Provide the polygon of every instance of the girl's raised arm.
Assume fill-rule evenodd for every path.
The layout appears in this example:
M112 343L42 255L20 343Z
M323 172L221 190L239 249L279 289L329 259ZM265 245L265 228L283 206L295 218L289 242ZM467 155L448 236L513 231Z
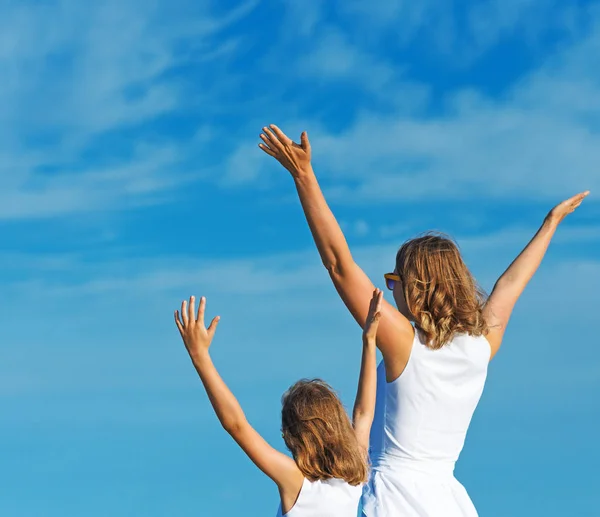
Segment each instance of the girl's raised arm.
M564 201L552 209L545 218L543 224L530 242L497 281L484 309L484 315L489 327L487 337L491 347L491 358L495 355L501 345L503 336L514 306L528 283L540 265L552 238L558 226L566 216L575 210L589 193L588 191L576 195Z
M380 310L382 305L383 295L382 290L376 289L373 293L366 322L363 333L363 346L361 366L358 387L353 413L353 425L358 442L367 452L369 448L369 438L375 410L377 385L376 342L376 337L381 314Z
M204 323L204 316L206 301L204 297L201 298L197 318L195 312L195 299L191 296L189 306L185 300L181 308L181 318L178 311L175 312L175 321L190 357L198 373L217 416L223 427L233 438L260 470L268 476L278 485L284 510L292 507L297 498L303 483L304 477L293 460L270 446L248 422L240 405L217 371L209 355L209 348L217 327L219 317L214 318L207 329Z
M289 138L275 125L263 128L263 134L260 135L263 141L259 146L264 152L275 158L292 174L306 218L323 263L327 270L340 296L359 325L364 328L369 310L369 303L374 289L374 285L360 267L355 263L345 238L338 223L326 202L311 166L311 150L307 134L302 132L301 144L297 144ZM383 354L387 372L401 373L408 360L414 336L412 325L395 307L383 300L381 310L382 317L378 334L377 345Z

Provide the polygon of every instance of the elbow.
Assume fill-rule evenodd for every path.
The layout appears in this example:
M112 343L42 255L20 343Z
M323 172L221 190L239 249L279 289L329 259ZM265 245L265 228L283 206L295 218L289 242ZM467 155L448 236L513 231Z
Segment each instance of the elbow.
M323 264L329 274L332 278L339 274L339 268L336 262L334 261L323 260Z
M324 260L323 263L324 266L327 270L330 276L334 281L337 279L343 278L349 268L347 263L335 259L333 260Z
M514 284L516 279L514 274L510 272L505 272L497 281L494 287L495 288L505 288L509 287Z
M223 429L229 434L234 437L240 434L244 424L244 421L240 419L228 419L221 422Z
M512 274L506 274L500 277L494 286L492 293L500 293L502 297L516 301L525 288L527 282L526 282Z
M353 417L354 427L361 424L361 423L366 422L372 423L374 416L374 410L366 410L362 408L356 408L353 412Z

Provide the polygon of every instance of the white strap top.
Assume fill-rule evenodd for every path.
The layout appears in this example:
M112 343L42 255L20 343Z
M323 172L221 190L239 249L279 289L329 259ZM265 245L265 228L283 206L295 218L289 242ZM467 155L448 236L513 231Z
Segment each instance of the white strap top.
M312 482L305 478L297 500L291 510L283 516L280 504L276 517L357 517L360 498L362 493L363 485L353 486L341 479L332 479Z
M418 332L416 332L410 357L404 372L392 383L385 383L385 367L378 367L378 388L376 413L371 436L371 457L374 469L393 471L402 466L437 472L451 473L463 447L469 425L484 388L490 356L490 346L485 337L475 337L464 334L456 335L451 342L438 350L429 349L421 340Z

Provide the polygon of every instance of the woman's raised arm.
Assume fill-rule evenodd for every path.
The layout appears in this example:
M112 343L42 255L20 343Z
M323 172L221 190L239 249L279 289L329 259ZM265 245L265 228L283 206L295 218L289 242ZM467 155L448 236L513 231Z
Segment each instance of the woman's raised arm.
M292 175L309 226L323 263L329 274L340 296L359 325L364 328L374 287L371 281L354 260L342 231L323 195L311 165L311 148L306 132L302 133L300 145L288 138L275 124L264 128L260 136L263 141L259 146L264 152L277 159ZM378 332L377 345L383 354L389 376L395 371L396 376L400 374L407 362L414 337L414 332L411 324L395 307L384 301L381 308L382 317Z
M575 210L589 193L587 191L576 195L564 201L552 209L545 218L542 225L533 238L497 281L484 309L484 316L489 327L487 337L491 347L491 358L497 352L502 342L503 336L514 306L541 263L553 236L558 226L566 216Z

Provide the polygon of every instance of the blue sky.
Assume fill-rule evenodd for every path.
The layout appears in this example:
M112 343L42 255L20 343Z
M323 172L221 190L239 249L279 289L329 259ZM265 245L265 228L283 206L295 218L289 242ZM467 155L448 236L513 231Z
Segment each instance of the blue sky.
M259 431L280 449L279 395L299 377L324 377L351 407L360 359L360 334L332 288L315 252L288 174L256 147L261 126L275 122L293 137L306 128L311 138L316 172L359 262L377 282L392 267L395 251L405 239L431 228L455 235L473 272L488 291L556 202L588 188L593 193L560 229L543 266L520 301L473 422L457 472L483 516L598 516L600 354L595 326L600 282L600 173L600 2L550 0L461 2L344 1L266 2L129 0L89 1L0 1L0 265L2 325L0 329L0 514L12 517L268 515L277 508L277 490L248 461L218 425L172 323L172 312L189 294L208 296L208 313L222 315L212 357Z

